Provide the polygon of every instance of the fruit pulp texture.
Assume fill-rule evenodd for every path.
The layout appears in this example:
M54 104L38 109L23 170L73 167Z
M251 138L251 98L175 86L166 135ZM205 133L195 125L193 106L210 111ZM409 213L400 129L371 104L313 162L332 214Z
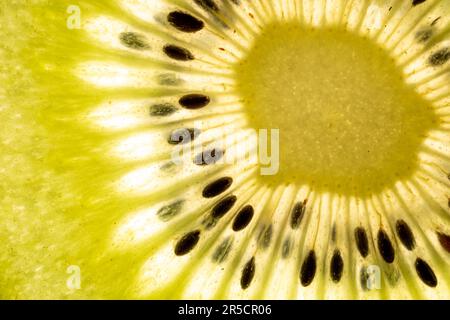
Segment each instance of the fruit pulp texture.
M262 178L271 184L291 183L308 184L320 190L363 196L381 190L410 175L415 171L421 144L428 131L434 126L437 120L430 104L419 96L405 81L401 70L387 51L370 40L339 29L310 29L297 24L274 24L267 27L254 44L248 55L235 68L238 83L237 87L244 100L250 126L256 129L279 129L280 166L277 174Z

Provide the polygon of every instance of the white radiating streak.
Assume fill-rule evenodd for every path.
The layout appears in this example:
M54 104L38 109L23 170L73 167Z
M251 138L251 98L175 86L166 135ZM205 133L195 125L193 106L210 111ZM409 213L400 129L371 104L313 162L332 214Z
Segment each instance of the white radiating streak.
M264 291L264 297L268 299L277 299L281 296L290 299L295 299L296 297L295 292L297 281L293 282L293 278L298 279L299 273L299 268L296 256L299 250L301 250L301 246L297 238L303 227L303 222L301 223L301 227L297 229L292 229L289 222L291 218L291 212L296 203L303 203L308 198L309 190L305 185L304 187L300 187L292 197L292 201L289 207L285 208L284 213L286 219L284 226L284 230L280 231L284 236L278 240L280 242L278 249L274 254L278 258L272 262L274 263L272 269L277 271L267 274L267 284Z
M181 182L207 176L224 167L243 163L248 166L255 166L255 152L251 153L252 157L246 157L245 161L241 161L243 156L242 151L246 149L239 145L248 145L248 140L252 133L248 131L239 131L226 137L237 144L225 150L221 149L226 145L226 141L222 140L214 141L198 149L194 148L185 153L181 150L180 155L169 160L154 163L138 168L122 177L116 185L117 191L130 195L140 195L152 193L157 193L163 190L173 188ZM196 164L194 160L200 153L207 152L214 149L217 150L224 150L223 156L218 159L215 163L205 166Z
M289 222L291 218L291 213L296 203L299 202L303 203L307 196L307 192L305 187L298 189L293 186L288 186L285 191L278 206L274 212L274 232L285 235L275 240L271 251L263 252L259 256L260 265L262 270L258 270L262 274L264 286L263 291L259 297L266 299L279 299L279 297L291 297L294 287L291 280L293 277L298 279L298 271L296 263L292 257L298 247L295 241L295 232L291 227ZM278 259L273 259L274 256Z
M274 272L275 263L281 256L283 242L283 238L275 235L281 235L284 227L293 198L295 194L295 186L291 185L286 187L282 186L280 188L278 201L275 201L272 209L269 204L265 215L261 217L260 224L260 229L255 233L267 231L270 227L271 237L269 245L263 249L261 244L254 254L256 263L257 272L256 272L251 286L247 289L243 298L247 297L266 298L266 295L273 290L277 291L281 288L272 282L272 285L268 282L269 278ZM234 295L232 291L229 294Z
M98 106L89 114L87 116L90 121L93 128L98 128L107 129L113 131L139 127L140 126L146 124L150 120L147 120L149 112L148 99L144 100L133 100L111 101L105 102Z
M262 273L264 272L264 262L259 258L258 251L259 236L257 237L258 232L260 232L270 224L270 220L266 216L273 212L274 207L278 202L284 188L283 186L279 186L270 196L265 204L264 209L260 207L257 208L260 213L256 218L259 224L254 224L252 229L247 231L248 233L245 240L247 242L242 247L239 257L236 262L237 267L233 270L229 281L224 289L224 296L227 298L233 297L236 299L244 299L255 298L255 287L260 287L264 280ZM252 285L246 290L242 290L241 281L243 270L253 257L255 267L254 276L251 282Z
M340 25L342 13L345 4L345 0L326 0L325 3L324 20L326 21L326 25L329 26L335 26ZM299 5L301 4L301 0L299 0Z
M140 132L120 140L112 149L113 156L128 161L137 161L148 160L158 158L163 158L167 159L171 158L175 145L168 142L170 140L191 139L189 130L195 130L195 136L191 142L184 141L182 146L187 149L196 148L206 143L222 139L226 139L226 135L230 132L235 132L243 129L246 123L244 119L238 115L223 115L225 116L207 118L199 120L187 120L181 123L173 125L169 124L166 129L157 128Z
M351 8L348 13L346 25L348 30L358 32L363 19L366 14L368 2L366 1L353 1L352 4Z
M392 13L393 4L397 0L388 0L390 1L382 0L370 0L365 13L364 18L361 24L360 29L361 34L366 35L366 34L370 37L374 37L383 29L386 22L389 18Z
M81 64L77 68L77 75L83 80L95 86L107 88L129 88L134 89L155 88L155 79L161 74L161 70L157 68L147 66L139 67L122 64L115 62L93 61ZM188 87L190 91L222 92L227 86L232 88L233 82L230 78L216 75L211 75L189 74L189 85ZM183 72L177 74L182 78ZM187 88L181 88L187 91Z
M220 95L214 97L213 102L206 108L199 110L192 110L184 109L179 106L178 101L182 96L182 94L165 97L142 99L129 99L123 100L113 99L102 103L96 107L87 116L93 128L100 128L113 131L132 129L136 129L143 126L167 125L202 119L201 121L207 121L216 126L245 118L245 114L242 111L242 105L234 96ZM174 113L166 117L150 116L151 108L160 105L170 105L177 109Z
M407 1L395 1L392 6L391 12L389 18L386 22L378 36L377 41L380 44L386 47L389 45L389 40L396 31L404 17L411 9L411 4Z
M144 30L134 27L116 18L108 16L100 16L88 18L84 26L84 28L92 39L101 47L106 48L120 50L130 52L136 55L147 57L151 56L150 51L164 44L161 40L146 34ZM133 33L138 36L142 43L148 45L148 47L137 50L125 46L120 37L125 33Z
M164 0L154 0L150 1L146 0L120 0L120 5L125 11L130 13L138 18L143 21L149 24L156 24L161 22L165 20L167 13L172 11L178 9L176 6L169 4Z
M238 233L234 232L231 227L231 221L236 214L230 216L229 221L223 224L229 226L224 228L218 234L215 242L201 259L196 269L192 271L192 275L186 288L183 293L183 299L211 299L223 297L223 290L229 281L231 270L234 270L236 261L240 257L242 249L246 244L246 242L252 233L252 230L256 224L263 208L267 201L267 197L270 192L266 188L262 188L251 193L250 198L245 200L245 205L251 205L254 209L254 217L246 229L242 230ZM215 257L217 251L220 245L225 243L229 245L228 252L219 258ZM241 208L244 203L236 207ZM204 290L198 290L199 287L204 288ZM205 278L205 274L210 275Z
M215 199L205 199L200 197L202 190L207 184L219 178L226 176L234 176L233 183L228 192L235 192L245 185L254 172L251 168L243 166L230 167L215 175L210 176L206 182L204 178L197 181L192 181L186 188L171 195L167 195L165 200L158 201L148 207L137 210L128 214L119 225L112 236L112 241L116 249L127 249L144 241L149 241L153 239L157 242L169 236L175 235L180 228L186 228L186 224L195 226L195 222L203 217L205 212L210 208ZM163 217L165 212L170 217ZM168 213L168 211L171 206L172 212ZM190 199L196 199L192 202ZM162 237L165 232L166 236Z
M222 61L226 63L233 63L242 57L242 53L231 41L226 41L217 35L216 29L209 24L208 18L197 16L197 19L205 20L205 28L195 33L188 33L182 32L171 26L168 20L168 15L174 11L182 11L187 12L186 10L181 10L180 7L167 1L160 0L151 2L144 0L121 0L121 5L126 11L140 19L143 23L148 24L151 31L155 31L164 38L164 41L172 41L175 39L184 45L190 47L194 47L201 50L206 54L212 58L215 63ZM196 13L188 12L191 14L196 16ZM242 42L243 38L238 40Z
M413 294L417 293L415 283L410 281L404 281L414 272L414 268L410 261L414 258L414 253L404 248L402 244L398 242L396 247L396 240L395 236L396 224L400 219L399 209L394 210L391 199L384 193L373 198L373 203L376 208L377 212L381 214L384 219L380 228L391 230L392 235L390 238L395 248L395 265L382 265L382 269L385 273L384 275L390 285L396 285L394 286L400 290L393 290L390 294L389 299L413 299Z
M170 153L170 149L171 145L167 143L168 137L165 133L160 130L155 130L151 131L138 133L130 137L123 139L113 148L112 152L115 157L121 158L127 160L142 160L154 157L160 157Z
M196 266L200 263L200 259L205 257L214 241L213 241L225 228L227 224L225 219L230 213L218 221L214 228L210 230L203 230L199 227L203 219L201 216L194 220L199 230L201 229L199 240L194 249L182 256L175 256L174 248L181 237L188 232L192 231L193 229L189 229L184 232L179 234L175 239L165 244L159 249L146 261L139 274L139 293L143 295L150 294L161 288L166 288L171 285L175 285L180 278L189 277ZM254 183L250 181L242 187L241 193L242 198L237 200L241 202L248 199L250 194L254 193L255 189ZM161 281L153 276L166 271L166 274L171 274L169 279L167 275L163 276L165 281ZM176 265L176 269L166 265L170 260L172 265ZM236 207L243 204L237 203ZM176 264L172 262L176 260ZM197 227L192 225L193 228Z

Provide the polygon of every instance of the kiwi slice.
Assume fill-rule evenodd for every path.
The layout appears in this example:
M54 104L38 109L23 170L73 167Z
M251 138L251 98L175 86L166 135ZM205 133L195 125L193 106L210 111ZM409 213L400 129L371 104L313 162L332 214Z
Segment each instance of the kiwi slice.
M446 0L165 0L65 1L3 1L0 8L2 74L1 107L1 211L0 298L9 299L164 299L406 299L450 299L450 75L450 3ZM268 139L262 144L253 133ZM185 150L181 157L173 157L176 151ZM250 157L241 156L247 146Z

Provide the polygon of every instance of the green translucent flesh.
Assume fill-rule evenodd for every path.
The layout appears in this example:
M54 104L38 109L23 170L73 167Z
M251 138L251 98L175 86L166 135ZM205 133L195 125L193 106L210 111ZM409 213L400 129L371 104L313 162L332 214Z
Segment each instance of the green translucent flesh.
M172 285L152 296L139 296L135 288L141 266L157 248L155 244L144 241L124 251L117 251L111 248L111 236L124 216L148 203L149 198L131 197L113 192L111 185L134 167L109 156L107 147L111 141L119 136L127 136L130 132L112 132L93 129L86 125L86 115L107 98L146 97L160 94L151 89L144 90L97 89L74 76L74 70L80 63L92 60L123 61L124 56L104 49L81 30L66 29L67 7L74 3L68 0L54 1L25 1L3 2L0 7L2 49L0 53L6 72L0 72L5 91L1 92L0 137L2 141L0 163L2 169L0 211L0 239L2 246L0 257L0 298L7 299L104 298L109 299L136 298L179 298L177 285ZM119 17L122 21L131 22L130 18L111 1L77 1L85 14L103 13ZM81 290L67 289L67 267L77 265L81 270ZM418 125L414 127L425 131L429 126ZM419 116L427 119L428 113Z
M238 89L247 108L250 126L259 129L280 129L280 169L277 175L262 178L271 184L292 183L311 185L316 190L330 191L347 195L363 196L380 191L413 174L417 166L417 159L421 144L429 129L436 127L437 118L430 104L422 99L412 88L406 85L401 72L383 48L374 45L372 41L337 29L310 29L297 24L273 24L268 26L256 42L246 58L237 67Z
M93 42L84 31L66 29L67 9L72 1L23 1L2 3L2 23L1 33L3 52L2 60L7 69L6 96L2 101L0 136L2 142L0 164L2 171L0 186L2 192L0 234L2 249L0 256L0 297L9 299L48 298L119 298L134 297L132 285L136 278L139 269L152 251L152 246L147 243L125 252L112 252L110 242L111 234L126 213L138 207L148 200L119 196L110 189L111 184L130 170L129 165L108 158L106 146L117 133L90 130L85 116L107 98L142 97L140 90L102 90L89 85L74 76L74 69L79 63L93 59L120 60L120 56L104 50ZM79 3L83 14L105 13L119 16L127 22L128 17L111 1L94 3L84 1ZM67 268L74 264L81 268L81 290L67 289ZM158 93L148 89L145 96Z

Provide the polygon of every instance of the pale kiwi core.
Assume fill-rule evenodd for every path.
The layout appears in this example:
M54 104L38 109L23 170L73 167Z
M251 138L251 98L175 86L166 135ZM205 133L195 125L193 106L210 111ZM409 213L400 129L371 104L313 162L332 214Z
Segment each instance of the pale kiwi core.
M406 84L402 73L391 56L382 48L376 45L370 40L339 29L313 29L294 24L274 24L267 27L256 40L248 54L236 67L237 87L245 107L250 127L257 129L279 129L280 139L279 143L280 151L278 174L262 177L268 184L307 184L315 188L344 194L367 195L391 186L397 181L411 176L417 168L418 157L424 140L428 133L436 124L437 119L431 105L417 94L413 88Z

